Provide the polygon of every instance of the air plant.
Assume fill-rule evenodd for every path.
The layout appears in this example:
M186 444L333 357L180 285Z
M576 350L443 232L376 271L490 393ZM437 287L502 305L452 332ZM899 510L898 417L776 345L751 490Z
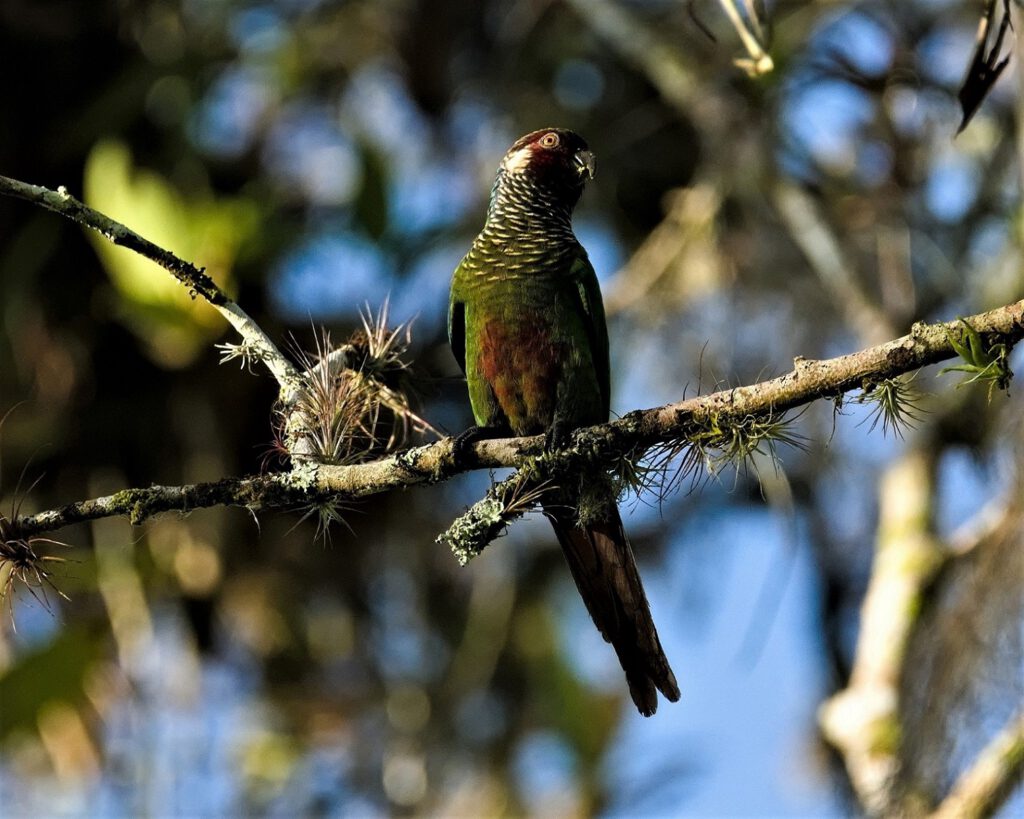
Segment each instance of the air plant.
M940 370L940 374L954 371L965 372L972 376L959 383L958 387L980 381L989 383L989 398L995 387L1007 392L1013 373L1008 364L1009 346L1001 341L987 345L981 335L963 318L959 318L959 327L955 330L946 332L950 344L963 360L963 364L947 367Z
M350 464L364 460L381 450L389 451L405 443L412 432L437 432L434 428L411 409L412 379L409 365L405 358L411 341L409 322L388 328L388 306L386 302L375 315L369 309L361 314L362 325L345 344L335 348L326 330L317 338L314 352L300 352L298 357L302 370L302 381L293 403L280 409L282 446L290 457L331 464Z
M53 583L52 574L47 568L47 564L64 563L64 558L39 553L36 548L38 544L68 546L64 542L42 537L19 537L11 520L0 513L0 600L7 600L12 627L16 628L13 613L13 596L19 586L25 588L47 611L51 610L47 588L65 600L71 599ZM12 517L16 519L16 510Z
M870 421L870 432L881 422L884 435L888 435L890 431L902 439L905 431L912 429L923 420L924 412L920 405L922 395L913 384L915 375L905 377L889 378L866 384L861 394L854 398L853 402L871 406Z

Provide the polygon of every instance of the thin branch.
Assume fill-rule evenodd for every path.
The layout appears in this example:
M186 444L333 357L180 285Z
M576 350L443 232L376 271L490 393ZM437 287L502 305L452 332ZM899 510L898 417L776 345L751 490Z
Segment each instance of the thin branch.
M657 297L660 305L684 303L714 289L725 276L725 263L719 255L716 233L716 223L720 213L722 196L715 186L701 183L666 195L667 211L663 219L649 234L615 276L605 291L604 301L606 313L610 316L624 310L645 307Z
M791 237L800 249L823 284L831 293L834 303L839 306L852 329L856 330L864 341L875 342L892 335L891 323L864 290L838 240L819 213L812 197L795 185L781 183L775 187L773 198L776 208Z
M136 524L159 512L187 512L207 506L234 505L256 509L296 507L332 500L354 499L400 488L435 483L472 468L518 467L543 451L543 436L476 442L463 463L456 467L451 458L451 438L417 447L374 461L342 467L304 463L287 472L184 486L129 489L106 498L83 501L54 510L17 518L9 527L19 538L55 530L75 522L122 515ZM872 382L900 375L956 356L950 335L960 326L960 322L915 325L909 335L854 353L818 362L797 357L793 371L763 382L725 390L650 409L633 411L618 420L576 431L570 448L549 459L553 470L583 469L596 462L608 462L629 453L634 457L651 447L700 435L711 425L776 415L823 398L833 398ZM1013 345L1024 337L1024 300L966 318L971 327L993 344Z
M744 8L741 12L736 0L719 0L723 10L735 29L749 56L735 61L736 65L744 70L753 78L772 72L774 65L773 60L766 50L764 40L764 34L758 14L758 9L748 0L743 3Z
M128 248L153 261L171 273L195 296L200 296L217 309L242 337L247 356L262 362L278 382L283 400L292 394L299 376L294 367L266 334L239 305L229 298L204 271L148 240L124 225L89 207L71 195L62 187L55 191L0 175L0 193L28 201L55 212L83 226L97 231L114 244Z
M969 768L958 780L950 793L932 815L932 819L979 819L993 815L1018 786L1024 783L1024 710L1022 710L997 734Z
M642 22L638 17L611 0L568 0L568 3L592 30L609 44L619 55L644 73L668 103L689 117L702 101L694 74L680 61L678 44L667 40Z

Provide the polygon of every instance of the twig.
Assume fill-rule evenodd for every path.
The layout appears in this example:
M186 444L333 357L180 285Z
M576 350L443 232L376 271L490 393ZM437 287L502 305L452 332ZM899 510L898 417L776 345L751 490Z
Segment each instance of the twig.
M622 57L644 72L666 101L689 116L701 101L696 81L691 71L680 61L678 45L667 41L612 0L568 0L569 4L584 21Z
M1024 711L1020 711L993 739L956 783L951 792L932 815L932 819L977 819L993 815L1012 793L1015 787L1024 782Z
M724 276L724 263L719 256L716 239L716 221L720 212L722 198L720 192L709 184L698 184L688 188L677 190L667 197L668 206L666 215L645 239L605 289L605 310L609 316L651 300L656 290L658 296L682 303L714 289Z
M791 237L803 253L825 287L829 290L835 304L840 306L849 325L867 342L874 342L892 335L891 324L882 311L873 303L857 280L836 238L817 212L815 204L811 196L794 185L778 184L774 191L775 206Z
M735 64L746 71L751 78L770 73L774 67L773 60L764 47L764 39L757 13L750 0L746 0L744 12L739 9L736 0L719 0L723 10L737 32L749 56L745 59L736 59Z

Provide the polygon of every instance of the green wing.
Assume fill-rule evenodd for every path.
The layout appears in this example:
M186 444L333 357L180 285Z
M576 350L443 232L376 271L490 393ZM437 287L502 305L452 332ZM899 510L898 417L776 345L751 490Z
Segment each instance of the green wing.
M582 246L570 270L576 285L595 369L603 406L603 413L606 417L610 410L610 375L609 342L603 303L597 276Z
M463 273L463 263L459 264L453 275L450 293L447 326L450 345L457 362L465 374L466 369L465 358L466 329L465 324L465 305L461 292L461 281Z

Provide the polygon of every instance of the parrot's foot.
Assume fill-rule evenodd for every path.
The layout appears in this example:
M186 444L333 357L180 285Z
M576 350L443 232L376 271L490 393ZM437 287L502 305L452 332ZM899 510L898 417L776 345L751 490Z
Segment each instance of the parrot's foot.
M478 441L504 437L508 435L508 431L494 426L472 426L453 438L452 446L452 460L457 468L463 468L466 464L470 446Z
M548 429L545 434L545 451L549 453L556 452L566 448L570 445L573 428L569 423L556 418Z

